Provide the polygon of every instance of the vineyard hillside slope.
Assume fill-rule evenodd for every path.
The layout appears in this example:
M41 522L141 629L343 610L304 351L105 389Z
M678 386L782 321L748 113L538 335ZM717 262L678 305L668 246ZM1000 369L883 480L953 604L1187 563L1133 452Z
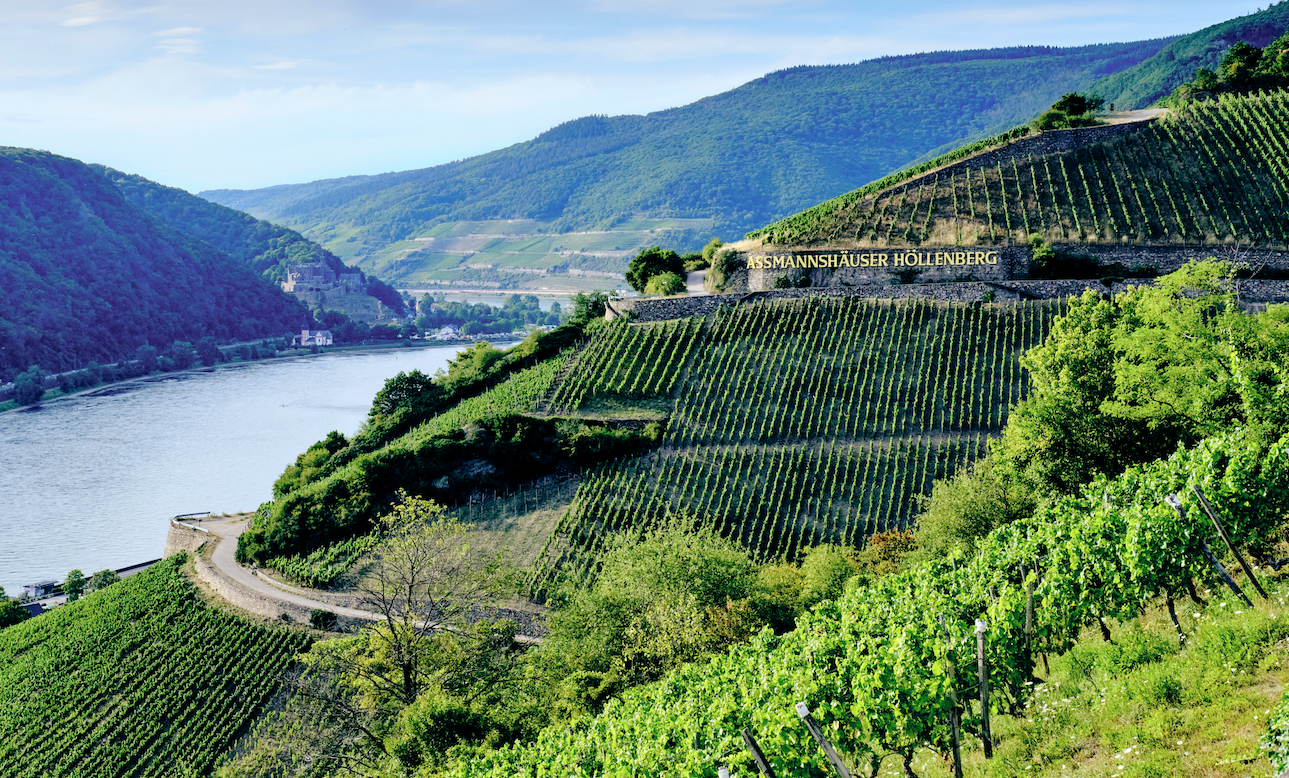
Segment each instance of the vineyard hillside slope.
M259 714L266 699L276 690L280 674L309 641L304 632L263 627L205 605L182 572L187 557L180 553L141 573L43 615L0 631L0 774L10 778L138 778L208 774L239 733Z
M866 187L749 234L748 238L781 245L828 245L866 247L913 246L924 244L963 246L1025 244L1035 233L1050 242L1141 246L1254 246L1283 249L1289 242L1284 216L1289 202L1289 93L1274 93L1244 97L1226 96L1210 103L1190 103L1178 112L1139 125L1050 132L1018 141L892 185ZM1074 149L1049 152L1063 136L1080 141Z

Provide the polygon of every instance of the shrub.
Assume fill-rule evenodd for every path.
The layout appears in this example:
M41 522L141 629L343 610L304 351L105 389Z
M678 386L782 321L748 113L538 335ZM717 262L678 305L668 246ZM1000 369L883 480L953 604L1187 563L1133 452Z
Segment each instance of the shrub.
M687 284L682 276L673 272L663 272L650 278L644 289L645 294L668 295L684 294Z

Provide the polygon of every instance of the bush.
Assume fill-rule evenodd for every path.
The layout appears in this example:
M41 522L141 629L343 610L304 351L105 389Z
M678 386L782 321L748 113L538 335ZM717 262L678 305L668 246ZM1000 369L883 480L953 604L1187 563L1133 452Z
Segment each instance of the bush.
M714 250L711 267L705 280L705 286L709 292L718 293L726 290L732 274L743 267L745 263L736 250L727 247Z
M681 275L671 272L664 272L651 277L645 286L644 292L648 294L667 295L683 294L686 290L686 282Z
M674 251L655 246L641 251L636 257L632 259L626 272L626 280L636 291L644 293L650 279L657 275L670 272L680 276L684 274L684 263L681 257Z
M46 374L44 370L36 365L31 365L28 370L21 373L15 378L14 399L21 405L32 405L38 403L44 394L44 381Z

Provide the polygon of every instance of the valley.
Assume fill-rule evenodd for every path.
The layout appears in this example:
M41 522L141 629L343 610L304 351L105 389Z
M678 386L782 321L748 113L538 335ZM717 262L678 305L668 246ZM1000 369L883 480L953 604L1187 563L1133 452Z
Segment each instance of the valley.
M26 410L0 416L1 485L0 562L72 546L96 561L134 532L129 515L169 515L162 560L137 576L66 574L66 603L35 617L0 590L0 774L34 778L595 778L617 776L840 778L1275 776L1289 769L1289 91L1289 2L1181 35L1134 42L941 51L778 70L694 103L641 115L585 116L500 150L428 168L195 195L111 168L20 148L0 152L0 261L23 286L0 297L0 370L61 354L74 371L95 357L166 371L109 392L40 405L38 364L16 377ZM450 336L461 345L348 353L186 374L169 368L239 333L266 338L290 321L303 346ZM177 516L204 507L233 507L236 516ZM175 297L157 279L169 274L190 283ZM156 434L127 426L157 409ZM216 494L237 506L191 505Z

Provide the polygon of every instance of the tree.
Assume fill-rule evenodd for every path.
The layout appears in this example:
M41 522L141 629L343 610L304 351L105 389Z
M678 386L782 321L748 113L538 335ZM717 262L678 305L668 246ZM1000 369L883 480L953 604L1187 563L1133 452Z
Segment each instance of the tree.
M63 585L64 594L67 596L68 601L74 601L79 599L84 592L86 587L86 580L82 572L78 569L74 569L69 572Z
M87 592L95 592L104 589L120 580L120 576L113 570L109 569L104 569L93 574L89 579L87 583Z
M15 379L14 398L20 405L33 405L39 402L44 393L44 381L47 373L37 365L32 365L25 371L19 374Z
M392 378L388 379L380 391L376 394L368 415L369 421L384 416L390 416L401 410L411 413L417 418L426 418L438 411L446 400L447 392L434 382L433 378L415 369L406 373L400 372Z
M197 355L195 350L190 342L182 341L175 341L170 348L167 354L174 364L176 369L182 370L190 368L196 361Z
M684 277L672 272L664 272L651 277L644 288L645 294L664 295L676 295L686 292L686 283Z
M214 338L208 336L202 338L198 343L196 347L196 352L203 365L209 367L218 363L221 359L223 355L218 347Z
M509 591L509 575L497 558L481 558L468 548L467 529L453 518L444 516L441 505L399 491L397 504L379 521L383 534L359 586L362 607L379 614L379 622L356 636L320 642L286 678L290 692L304 704L303 718L312 722L299 745L312 756L342 766L372 770L393 760L413 769L422 758L393 723L422 697L445 704L422 702L408 715L429 728L422 733L430 743L455 742L442 719L467 714L475 694L497 684L518 652L513 622L469 624L470 615ZM458 721L457 736L471 737L469 721Z
M150 373L158 370L158 351L155 346L147 345L143 345L138 348L136 352L136 358L141 364L144 373Z
M705 262L710 265L717 251L724 245L719 238L714 238L702 248L702 257Z
M387 657L386 665L358 670L364 680L409 705L427 680L422 673L421 656L437 633L465 628L470 611L504 594L508 581L499 559L479 560L469 552L466 527L453 518L444 516L442 506L400 491L394 508L379 520L385 537L373 552L368 573L359 587L364 606L382 617L379 626L368 632L374 648Z
M0 629L10 626L24 620L29 617L29 613L15 601L8 598L5 593L3 587L0 587Z
M632 259L626 272L626 280L637 292L644 292L649 280L656 275L667 272L673 273L679 276L684 274L684 264L682 259L675 251L654 246L643 250Z
M607 303L617 297L607 292L597 290L587 293L580 292L571 299L571 313L570 322L574 324L584 324L592 319L604 317L606 311Z

